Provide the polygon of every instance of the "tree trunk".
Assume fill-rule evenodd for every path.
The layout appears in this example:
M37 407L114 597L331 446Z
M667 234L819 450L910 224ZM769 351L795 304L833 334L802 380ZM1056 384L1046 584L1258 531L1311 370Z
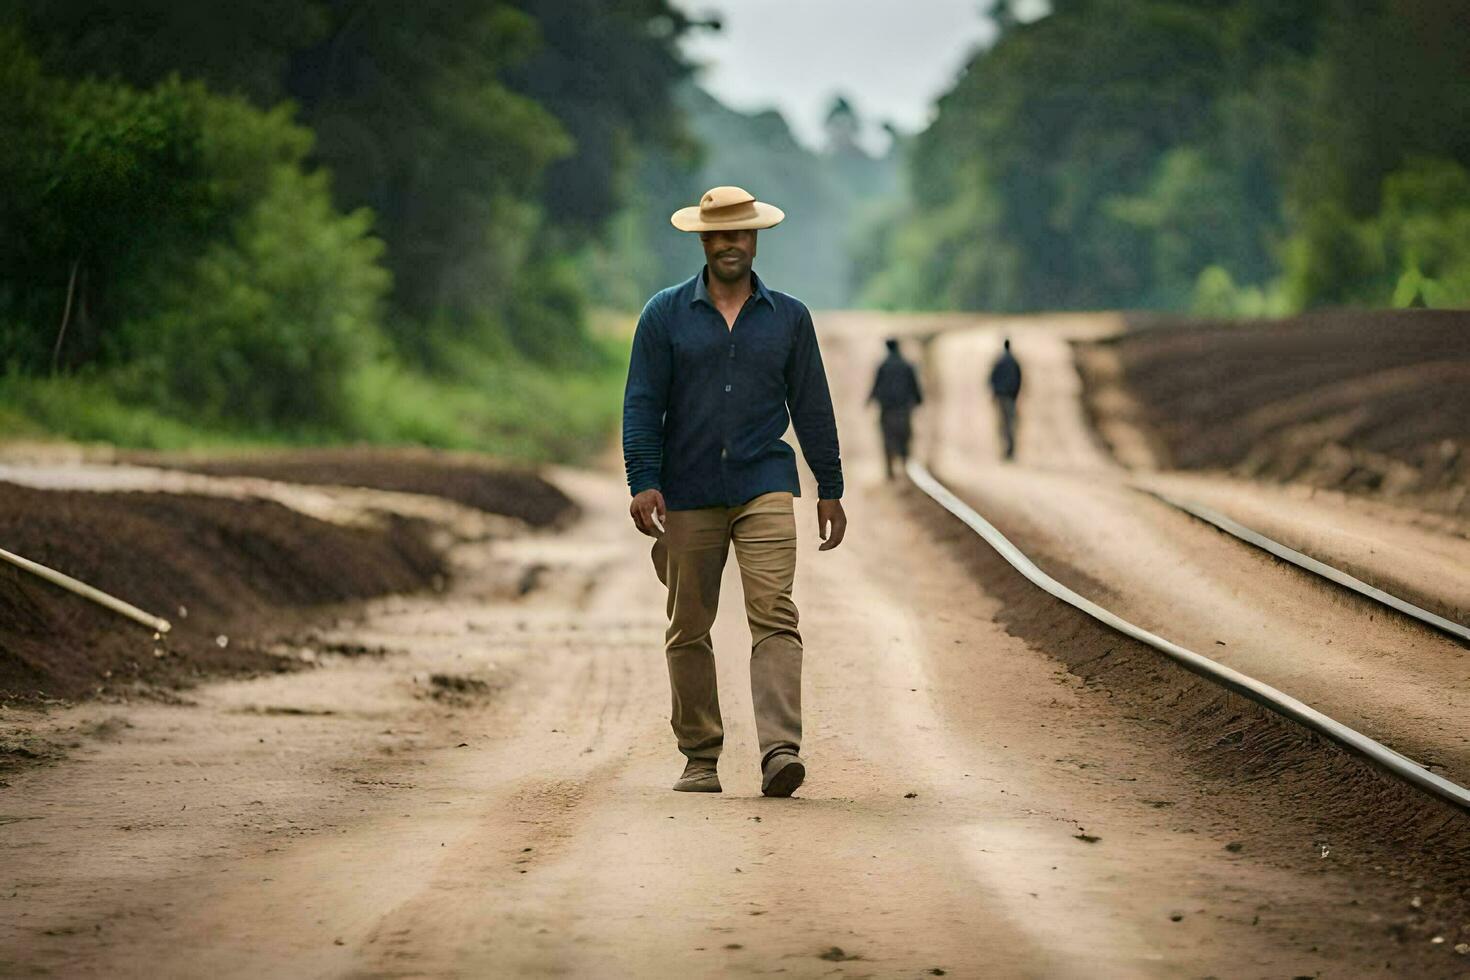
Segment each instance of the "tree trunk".
M68 324L70 320L77 277L80 260L79 256L73 260L70 274L63 315L54 348L51 369L51 373L54 377L59 372L60 356Z

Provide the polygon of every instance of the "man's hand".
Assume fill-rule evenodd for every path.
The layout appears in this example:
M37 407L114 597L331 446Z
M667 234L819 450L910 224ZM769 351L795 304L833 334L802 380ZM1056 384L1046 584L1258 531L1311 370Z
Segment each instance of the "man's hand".
M633 497L630 507L630 514L639 531L649 536L658 537L664 533L666 513L666 507L661 492L656 489L647 489Z
M840 499L818 500L817 509L819 535L824 543L818 547L821 552L836 548L843 540L847 524L847 520Z

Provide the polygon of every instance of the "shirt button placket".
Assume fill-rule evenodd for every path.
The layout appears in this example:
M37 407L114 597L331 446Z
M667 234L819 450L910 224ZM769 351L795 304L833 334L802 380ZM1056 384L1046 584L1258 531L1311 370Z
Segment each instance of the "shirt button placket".
M729 453L729 435L731 406L729 400L724 401L721 414L722 423L721 476L727 507L730 503L730 491L728 477L725 468ZM732 392L733 363L735 358L736 348L733 340L729 345L724 390L727 394Z

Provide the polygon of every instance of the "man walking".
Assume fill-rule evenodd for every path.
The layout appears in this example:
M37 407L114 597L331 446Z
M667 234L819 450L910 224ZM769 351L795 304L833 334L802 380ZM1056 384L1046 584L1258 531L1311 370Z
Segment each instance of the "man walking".
M633 521L640 531L655 538L651 558L667 592L666 653L672 693L671 723L686 764L675 791L721 792L716 766L724 739L710 631L716 616L722 570L732 543L740 569L752 642L750 674L765 796L789 797L806 777L800 756L802 643L792 593L797 555L793 497L800 492L794 450L780 438L792 423L818 486L818 531L824 552L841 544L847 523L840 500L843 484L834 414L811 316L800 300L768 288L752 270L758 230L777 225L785 213L735 186L710 189L696 206L679 210L670 219L678 230L699 233L707 263L697 276L655 294L640 316L633 343L623 411L623 444Z
M1004 458L1009 461L1015 457L1016 402L1021 389L1022 377L1021 367L1011 352L1011 344L1008 338L1003 341L1003 351L994 364L990 375L989 382L999 415L1001 434L1004 446Z
M922 393L915 370L901 355L897 338L890 338L885 342L889 353L878 368L868 401L880 406L880 427L884 448L886 478L891 481L894 476L893 462L897 457L903 465L907 461L911 436L911 413L922 401Z

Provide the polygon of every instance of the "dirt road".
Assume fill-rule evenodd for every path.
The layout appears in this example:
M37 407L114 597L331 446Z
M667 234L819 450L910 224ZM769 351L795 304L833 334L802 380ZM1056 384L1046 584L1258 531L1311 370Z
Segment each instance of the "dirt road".
M677 977L780 973L787 976L1305 976L1450 975L1465 962L1434 914L1441 886L1346 861L1266 788L1203 776L1160 718L1139 718L1006 624L1008 602L937 535L913 493L881 483L873 422L861 405L884 320L824 321L849 475L850 539L836 552L817 554L813 497L800 501L799 602L805 639L808 783L794 800L761 798L734 569L716 638L727 732L722 797L687 796L667 790L681 768L667 724L668 692L661 650L663 600L616 473L553 473L584 511L573 528L459 547L449 592L376 601L302 643L389 649L388 656L322 656L319 670L201 687L180 704L100 704L0 720L74 746L65 763L13 773L0 791L0 974L31 976L476 976ZM1020 494L1027 497L1064 467L1038 464ZM960 413L946 438L984 427Z

